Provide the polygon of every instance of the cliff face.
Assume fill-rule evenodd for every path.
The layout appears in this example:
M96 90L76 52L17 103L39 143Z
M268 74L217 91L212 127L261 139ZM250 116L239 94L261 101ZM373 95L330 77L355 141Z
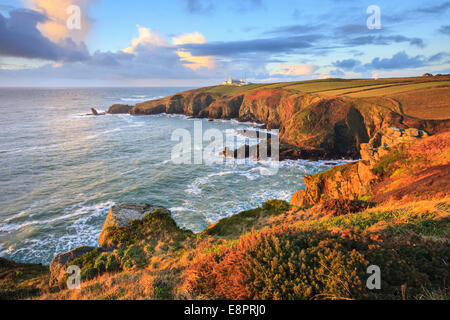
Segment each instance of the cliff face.
M140 103L131 108L127 106L112 106L108 113L129 113L135 115L149 115L162 113L175 114L183 114L199 118L222 119L236 118L240 121L250 121L264 124L269 129L280 129L280 142L298 147L304 150L314 150L305 154L317 152L324 154L326 158L350 158L355 159L360 157L360 144L368 142L381 130L387 127L408 128L415 128L425 130L431 134L449 129L450 120L423 120L403 115L400 107L393 99L388 98L366 99L330 96L321 96L314 94L300 92L283 88L263 88L240 92L235 94L223 94L213 91L209 88L203 88L180 93L161 99Z
M450 181L450 158L448 152L450 145L450 132L444 132L428 138L423 131L410 129L404 130L390 128L385 130L379 139L378 146L374 147L370 144L364 145L362 156L363 160L357 162L336 167L328 171L311 176L304 176L305 189L297 192L291 199L291 204L300 207L315 205L323 200L338 199L361 199L379 202L396 201L415 201L424 199L440 197L444 198L449 195L448 181Z

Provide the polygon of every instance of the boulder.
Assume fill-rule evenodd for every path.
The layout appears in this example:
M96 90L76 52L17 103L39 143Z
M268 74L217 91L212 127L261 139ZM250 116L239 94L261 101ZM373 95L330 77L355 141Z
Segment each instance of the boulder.
M67 252L59 254L53 258L50 264L50 285L57 285L64 277L66 273L68 267L72 261L82 256L87 253L92 251L96 249L95 247L87 246L81 246Z
M123 227L128 226L130 221L139 220L143 218L145 214L158 210L165 213L170 216L170 211L163 207L158 206L154 206L147 204L120 204L111 207L107 216L98 240L98 244L101 246L107 247L111 245L110 236L110 229L114 227Z

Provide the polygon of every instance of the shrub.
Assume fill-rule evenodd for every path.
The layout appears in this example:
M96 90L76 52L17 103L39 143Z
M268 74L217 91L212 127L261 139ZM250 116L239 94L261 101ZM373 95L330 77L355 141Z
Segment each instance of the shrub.
M240 235L252 227L257 219L262 216L263 212L260 208L244 211L226 218L221 219L215 224L210 226L206 229L204 233L210 235L223 236Z
M194 276L188 277L187 287L191 289L191 294L215 298L236 299L310 299L322 296L333 297L351 297L360 295L362 279L361 275L367 263L361 254L353 250L346 244L336 241L339 237L335 235L306 231L304 232L267 232L255 233L241 239L237 246L228 250L221 255L214 253L194 263L190 271Z
M427 242L418 238L412 238L401 243L358 235L350 231L336 232L287 228L279 228L253 233L241 238L237 245L220 252L214 252L198 258L186 271L185 288L193 298L202 297L220 299L357 299L378 298L402 299L401 286L406 285L408 298L423 293L423 288L431 288L434 292L448 287L450 271L446 264L450 255L450 248L443 243L435 242ZM369 265L377 265L381 268L382 290L367 290L366 281L369 276L366 272Z
M121 263L123 267L127 269L138 268L143 267L147 262L144 251L143 250L140 246L137 245L133 245L124 250L123 255L121 259Z
M267 200L262 206L262 208L272 214L278 214L286 212L290 208L289 204L285 201L281 200Z
M84 280L90 280L94 278L98 275L98 270L95 268L84 268L81 272L81 278Z
M115 254L109 254L107 257L106 261L106 265L105 268L107 272L113 272L118 271L122 268L121 267L120 263Z
M86 253L80 257L75 259L71 262L72 265L76 265L80 267L81 268L93 268L96 260L99 255L100 257L101 251L99 248L97 248L93 250L87 253Z
M92 251L87 253L80 257L72 261L71 264L79 266L81 270L81 276L83 280L88 280L93 278L106 272L116 272L121 270L121 265L115 253L109 252L104 252L102 253L100 248L96 248L96 249Z

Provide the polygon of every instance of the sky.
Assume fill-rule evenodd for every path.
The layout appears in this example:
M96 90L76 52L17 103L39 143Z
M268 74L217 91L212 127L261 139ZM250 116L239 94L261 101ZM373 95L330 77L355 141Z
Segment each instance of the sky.
M374 78L416 76L426 73L450 73L450 1L434 0L425 1L373 0L368 1L332 0L311 1L297 0L166 0L2 0L0 4L0 86L51 87L132 86L182 86L193 87L219 84L230 77L255 82L274 82L334 78Z

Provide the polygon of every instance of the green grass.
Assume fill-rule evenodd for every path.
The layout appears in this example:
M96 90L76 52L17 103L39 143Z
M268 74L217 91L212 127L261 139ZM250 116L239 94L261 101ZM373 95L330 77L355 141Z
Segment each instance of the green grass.
M243 93L256 89L260 88L265 86L265 84L251 84L249 85L241 86L237 86L221 85L212 87L207 90L207 92L212 93L220 94L221 95L228 96L236 94Z
M221 220L204 231L204 234L220 236L238 236L250 230L255 224L259 218L271 215L277 215L286 212L290 207L287 202L280 200L269 200L262 205L262 208L257 208L250 210L244 211Z
M422 235L443 238L441 237L450 238L450 217L445 217L445 218L438 220L427 218L413 222L408 223L404 224L394 224L390 226L385 230L388 232L397 235L401 235L413 233Z
M379 176L387 175L391 175L395 172L395 168L394 164L405 156L405 152L404 152L403 148L396 148L380 159L375 166L371 169L373 173Z
M373 226L381 222L386 223L386 229L393 233L399 234L408 231L413 231L418 234L439 236L448 235L449 229L448 218L438 222L434 219L437 213L429 212L419 213L409 212L405 210L395 210L391 211L367 211L359 213L335 217L328 217L310 222L304 222L299 225L300 228L309 227L321 229L330 229L334 228L347 229L355 229L363 233Z

